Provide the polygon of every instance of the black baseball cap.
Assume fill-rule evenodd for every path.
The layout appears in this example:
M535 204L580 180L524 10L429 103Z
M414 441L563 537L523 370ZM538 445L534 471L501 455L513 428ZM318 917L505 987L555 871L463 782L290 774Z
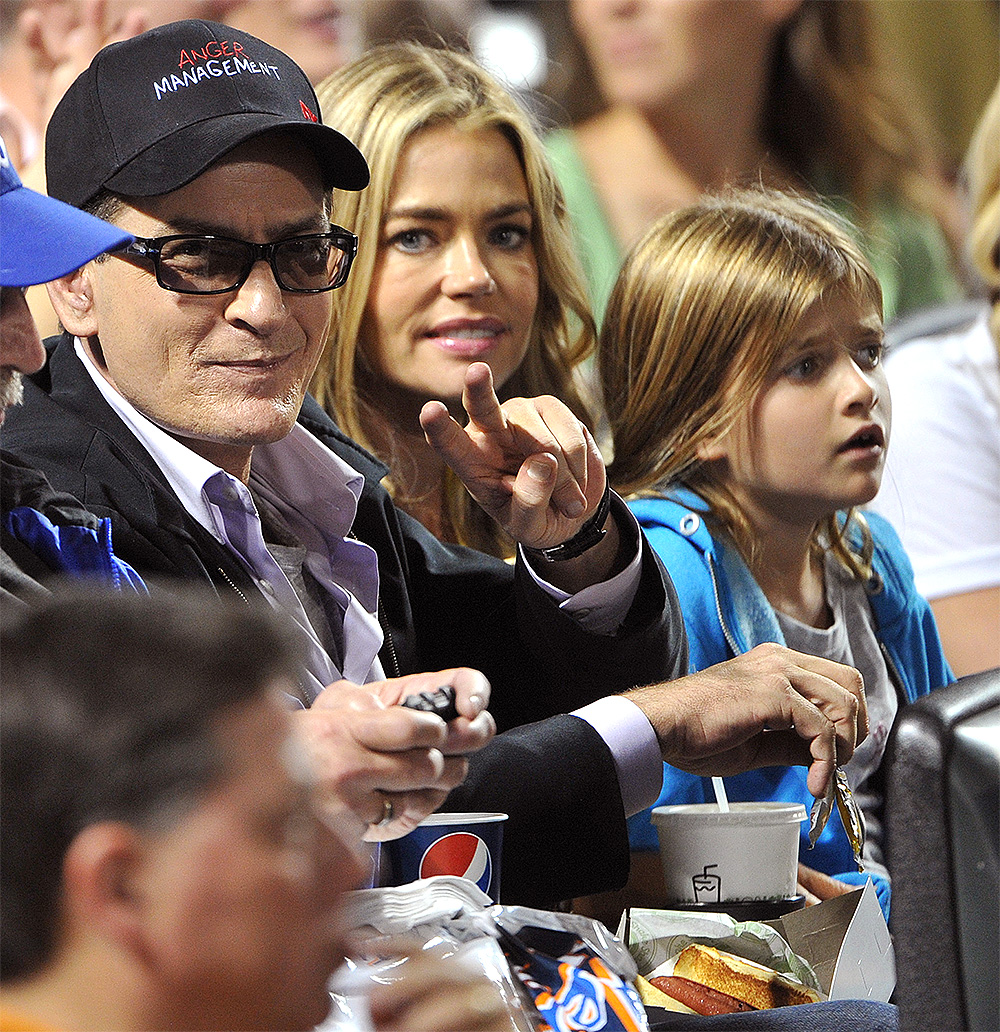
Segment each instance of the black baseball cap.
M315 153L326 186L360 191L370 180L367 162L352 142L332 128L322 124L317 97L304 72L284 53L245 32L203 19L169 23L102 49L66 92L49 121L45 145L48 194L80 208L104 188L121 195L142 197L166 194L189 183L228 152L252 137L275 130L292 132Z

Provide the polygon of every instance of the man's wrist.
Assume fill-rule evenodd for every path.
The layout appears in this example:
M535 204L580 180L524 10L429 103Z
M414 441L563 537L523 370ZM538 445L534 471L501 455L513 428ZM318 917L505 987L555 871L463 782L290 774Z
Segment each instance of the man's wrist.
M535 548L523 546L525 553L532 558L547 562L560 562L576 558L601 542L607 533L604 528L610 512L611 500L610 484L606 481L604 492L597 508L573 537L558 545L547 548Z

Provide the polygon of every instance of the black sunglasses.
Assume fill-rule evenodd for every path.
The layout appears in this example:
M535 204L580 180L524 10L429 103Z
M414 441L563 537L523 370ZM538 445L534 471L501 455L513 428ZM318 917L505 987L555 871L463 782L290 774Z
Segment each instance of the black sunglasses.
M112 253L120 257L144 259L152 261L157 282L162 288L179 293L204 295L227 293L238 289L244 284L256 262L267 261L281 290L296 293L318 293L337 288L345 283L357 250L357 236L341 227L333 226L327 232L297 236L263 245L237 239L210 235L176 235L153 238L139 238Z

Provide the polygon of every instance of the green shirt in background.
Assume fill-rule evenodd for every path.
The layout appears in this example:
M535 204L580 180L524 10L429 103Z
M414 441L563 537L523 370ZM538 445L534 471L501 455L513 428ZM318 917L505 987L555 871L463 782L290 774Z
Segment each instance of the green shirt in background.
M891 201L877 204L874 223L863 235L861 243L882 286L885 322L912 310L955 300L964 294L951 268L949 251L941 230L930 218ZM579 255L583 265L596 321L601 324L609 295L624 257L615 238L593 184L589 177L571 130L559 129L546 136L546 147L565 195L571 217ZM825 200L834 211L855 223L857 215L848 201L831 191L825 191Z

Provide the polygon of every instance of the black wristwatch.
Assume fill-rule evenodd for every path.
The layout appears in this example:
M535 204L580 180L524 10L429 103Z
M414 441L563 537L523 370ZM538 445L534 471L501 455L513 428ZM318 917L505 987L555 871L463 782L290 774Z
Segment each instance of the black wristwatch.
M596 545L602 540L606 533L603 527L610 511L611 501L610 485L606 482L605 490L596 510L573 537L558 545L546 548L536 548L522 546L528 556L548 562L564 561L575 558Z

